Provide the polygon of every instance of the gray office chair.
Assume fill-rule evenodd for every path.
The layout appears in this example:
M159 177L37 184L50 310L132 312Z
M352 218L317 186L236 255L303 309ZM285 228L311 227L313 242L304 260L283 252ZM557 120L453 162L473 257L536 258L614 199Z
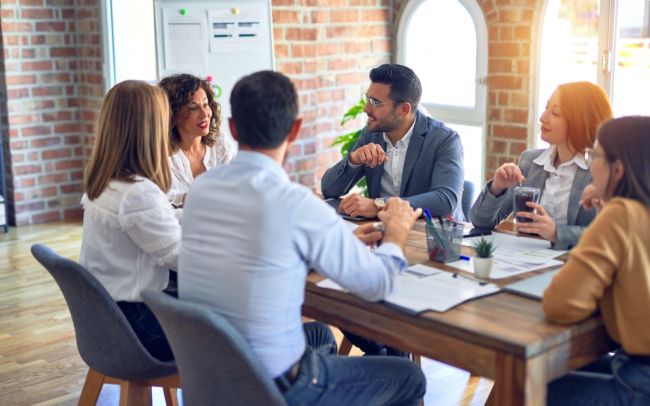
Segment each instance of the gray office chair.
M188 406L217 405L241 406L256 405L286 405L285 400L273 381L266 374L254 357L246 341L227 320L206 307L176 299L160 292L148 290L142 293L145 302L154 313L160 322L171 345L179 370L183 386L182 396L184 405Z
M139 405L151 404L151 386L162 386L167 405L178 405L176 389L180 387L175 362L162 362L150 355L140 342L124 315L106 290L97 279L78 263L60 256L44 245L36 244L31 247L32 254L54 278L61 290L68 306L75 329L78 352L89 367L78 405L95 405L104 383L115 383L120 385L120 405Z
M474 201L475 186L471 181L465 180L463 184L463 190L461 198L461 205L464 216L467 223L471 222L470 215L471 208Z

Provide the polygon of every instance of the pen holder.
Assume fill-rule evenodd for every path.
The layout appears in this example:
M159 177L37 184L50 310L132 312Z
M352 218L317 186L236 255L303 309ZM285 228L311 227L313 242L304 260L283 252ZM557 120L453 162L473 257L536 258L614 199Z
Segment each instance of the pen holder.
M452 222L445 221L442 225L434 223L431 225L426 225L426 230L427 246L429 254L429 258L434 261L443 262L448 262L458 260L464 231L464 225Z

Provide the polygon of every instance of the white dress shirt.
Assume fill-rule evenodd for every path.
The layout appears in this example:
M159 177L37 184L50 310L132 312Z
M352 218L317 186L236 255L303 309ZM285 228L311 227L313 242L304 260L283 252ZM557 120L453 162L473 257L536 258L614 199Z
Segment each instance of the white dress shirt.
M168 194L169 201L175 206L181 206L183 202L183 195L188 191L190 186L194 179L189 161L185 154L180 149L173 154L169 158L170 167L172 175L172 184ZM226 135L222 134L217 139L216 143L210 147L206 147L206 152L203 158L203 163L207 170L220 165L228 164L232 159L236 152L236 147L233 142L228 139Z
M91 201L84 193L82 204L84 209L83 230L80 263L101 282L115 301L141 301L140 292L145 289L163 290L168 285L168 269L177 269L181 232L180 225L174 210L159 187L148 179L138 177L136 182L111 181L101 195Z
M400 196L402 176L403 172L405 159L411 137L415 124L415 120L405 135L394 146L386 134L384 132L383 137L386 142L386 153L389 157L388 161L383 164L383 169L380 192L381 197L387 197Z
M382 300L392 291L395 277L408 266L400 247L391 243L383 244L373 252L363 245L334 210L305 187L291 182L284 169L268 156L256 152L240 151L230 165L214 168L197 179L191 187L185 204L179 278L179 295L181 299L206 305L229 320L245 338L270 377L276 377L285 371L301 357L306 347L301 318L301 306L304 300L305 279L309 269L313 269L337 282L346 289L368 300Z
M539 155L533 162L538 165L543 166L543 168L548 174L539 204L544 208L550 217L558 224L567 224L567 219L568 207L572 185L578 168L589 169L583 155L577 154L570 160L560 165L556 168L554 163L557 153L557 147L552 145Z

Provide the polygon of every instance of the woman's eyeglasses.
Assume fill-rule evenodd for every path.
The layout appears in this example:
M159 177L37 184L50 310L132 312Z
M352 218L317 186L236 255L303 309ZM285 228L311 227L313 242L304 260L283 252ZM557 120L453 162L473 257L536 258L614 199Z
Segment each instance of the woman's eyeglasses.
M584 154L585 159L588 165L591 165L594 159L599 158L603 158L607 160L607 156L603 153L600 153L596 151L592 148L586 148Z

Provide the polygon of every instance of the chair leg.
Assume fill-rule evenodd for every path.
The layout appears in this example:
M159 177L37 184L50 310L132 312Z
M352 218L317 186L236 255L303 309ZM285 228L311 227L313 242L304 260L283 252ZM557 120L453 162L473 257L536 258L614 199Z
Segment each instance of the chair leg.
M123 380L120 385L120 406L149 406L152 404L151 391L151 386L141 384L137 382Z
M353 345L352 344L346 337L343 337L341 344L339 348L338 355L349 355Z
M89 368L80 396L78 403L78 406L95 406L99 396L105 380L106 376L98 372L91 368Z
M178 393L176 388L164 387L162 387L165 398L166 406L179 406L178 399Z
M420 354L412 353L411 352L411 357L413 362L420 367L421 367L421 358Z

